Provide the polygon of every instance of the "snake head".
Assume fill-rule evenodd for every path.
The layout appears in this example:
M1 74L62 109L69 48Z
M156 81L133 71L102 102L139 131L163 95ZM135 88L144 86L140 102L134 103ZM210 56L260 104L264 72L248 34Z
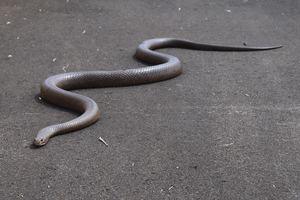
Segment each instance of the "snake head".
M42 146L46 144L48 140L49 139L44 137L38 136L37 137L33 139L35 145L38 146Z

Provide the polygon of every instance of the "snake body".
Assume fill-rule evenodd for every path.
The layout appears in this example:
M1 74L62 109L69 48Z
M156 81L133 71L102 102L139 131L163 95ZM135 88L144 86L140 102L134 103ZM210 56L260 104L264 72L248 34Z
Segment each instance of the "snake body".
M223 46L203 44L182 39L168 38L157 38L144 41L136 50L136 57L142 61L152 64L153 66L135 69L131 69L111 71L95 71L73 72L55 75L46 79L41 86L40 92L42 98L56 105L82 113L79 117L67 122L46 127L39 131L37 135L34 139L34 144L37 146L45 145L52 136L77 130L88 126L94 123L99 119L100 113L98 106L93 100L85 96L73 93L67 90L88 88L109 87L126 86L133 85L144 84L166 80L178 76L182 72L182 68L179 59L173 56L154 51L152 50L163 48L173 47L198 50L219 51L244 51L267 50L279 48L283 46L260 47L232 46Z

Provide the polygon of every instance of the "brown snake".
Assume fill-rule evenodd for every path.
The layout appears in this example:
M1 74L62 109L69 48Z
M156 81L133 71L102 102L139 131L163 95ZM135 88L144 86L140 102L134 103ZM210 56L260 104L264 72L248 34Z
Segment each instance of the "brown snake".
M34 144L37 146L45 145L52 136L77 130L93 124L99 119L100 113L98 106L93 100L85 96L69 92L68 90L88 88L127 86L132 85L144 84L166 80L178 76L182 72L182 68L180 62L176 57L169 55L153 51L154 49L173 47L198 50L217 51L245 51L268 50L283 47L281 46L262 47L230 46L223 46L203 44L198 43L182 39L168 38L158 38L144 41L136 50L136 57L142 61L153 64L153 66L135 69L131 69L111 71L96 71L74 72L61 74L49 77L43 83L40 90L41 96L44 99L56 105L82 113L79 117L67 122L46 127L39 131L37 135L34 139Z

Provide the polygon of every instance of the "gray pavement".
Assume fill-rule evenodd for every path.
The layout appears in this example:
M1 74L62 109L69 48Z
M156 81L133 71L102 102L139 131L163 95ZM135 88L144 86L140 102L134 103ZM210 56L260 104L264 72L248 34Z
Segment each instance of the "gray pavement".
M79 0L0 0L0 112L0 199L180 199L300 199L300 103L299 99L300 73L300 11L300 2L292 0L238 0L215 1L143 0L113 1ZM48 77L59 73L78 71L127 69L147 66L134 58L135 50L142 41L159 37L177 37L210 44L259 46L284 45L282 49L258 52L212 52L177 49L162 49L158 51L176 56L181 60L184 70L179 77L167 81L139 86L80 90L74 91L92 98L99 105L101 112L100 120L92 126L75 132L54 137L43 148L35 148L32 140L43 127L75 118L78 114L47 103L39 99L39 86ZM108 146L99 141L99 137L103 138Z

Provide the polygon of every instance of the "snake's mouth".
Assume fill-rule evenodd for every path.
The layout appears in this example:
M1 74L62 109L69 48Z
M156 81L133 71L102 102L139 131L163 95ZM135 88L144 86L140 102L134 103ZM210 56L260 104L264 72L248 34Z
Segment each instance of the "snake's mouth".
M45 145L47 141L45 140L47 139L38 139L34 138L33 140L35 145L37 146L41 146Z

